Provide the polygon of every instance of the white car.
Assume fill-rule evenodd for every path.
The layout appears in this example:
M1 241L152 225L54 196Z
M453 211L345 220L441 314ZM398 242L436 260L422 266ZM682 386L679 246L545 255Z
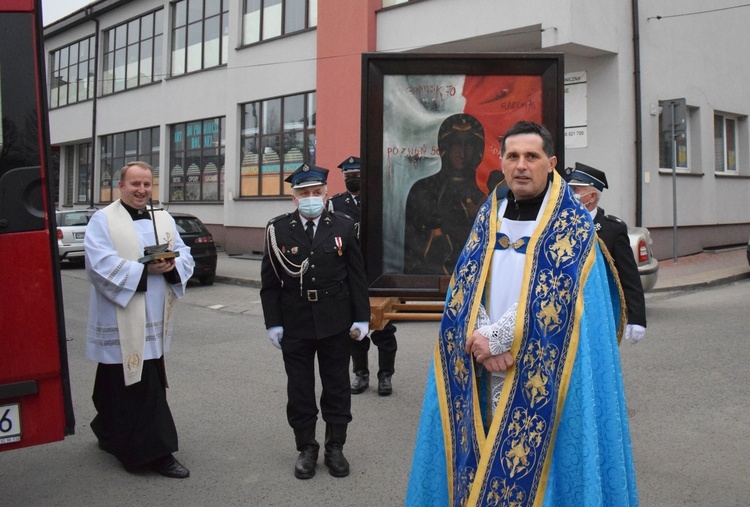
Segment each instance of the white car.
M80 263L84 262L84 247L83 243L87 224L96 210L87 210L71 210L57 211L55 215L57 228L58 252L60 261L65 260Z
M632 250L636 261L644 292L647 292L653 289L657 282L659 265L657 260L653 257L652 248L652 241L649 230L644 227L628 227L628 233Z

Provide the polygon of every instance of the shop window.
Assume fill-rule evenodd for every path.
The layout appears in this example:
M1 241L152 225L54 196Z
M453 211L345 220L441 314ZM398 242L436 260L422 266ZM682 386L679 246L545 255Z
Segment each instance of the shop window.
M225 117L207 119L171 125L170 158L170 178L169 201L223 201L223 192L225 145Z
M152 195L154 200L159 200L159 180L160 126L101 136L100 166L102 170L99 195L100 202L110 202L120 197L118 186L120 169L128 163L135 161L143 161L152 166L153 176Z

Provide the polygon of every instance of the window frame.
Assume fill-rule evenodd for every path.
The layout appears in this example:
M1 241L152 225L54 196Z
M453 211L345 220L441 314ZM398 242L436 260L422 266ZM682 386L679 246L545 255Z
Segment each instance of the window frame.
M151 11L125 21L102 31L102 57L101 92L102 96L114 94L160 82L163 78L163 58L162 51L164 43L164 8L158 8ZM145 43L150 42L150 70L146 80L141 70L144 65L143 49ZM122 87L118 89L117 82L118 67L116 63L120 51L124 51L124 74ZM131 78L128 71L131 67L129 60L131 50L137 50L137 55L135 73L135 84L130 84ZM143 37L144 21L151 16L151 35ZM131 29L137 21L138 27L137 39L132 39ZM118 30L124 30L123 43L118 43Z
M740 119L739 115L736 115L715 111L713 116L714 120L714 172L726 175L733 175L740 174L739 165L739 149L740 143L739 141ZM734 158L733 169L729 166L730 154L728 148L729 137L727 134L727 122L732 122L734 131L732 137L734 152ZM719 159L717 133L717 119L721 119L721 144L722 168L718 166Z
M169 74L172 78L227 64L229 45L229 6L230 0L213 0L219 3L219 9L217 13L206 14L206 2L212 0L178 0L171 3L171 18ZM215 40L219 43L216 54L219 62L206 65L207 57L206 45ZM217 19L219 24L218 38L206 40L206 25ZM194 18L196 12L190 9L200 3L200 15ZM200 43L190 44L191 37L199 37ZM200 54L196 56L198 49Z
M90 35L49 52L49 108L54 109L93 99L95 94L93 73L95 68L96 48L95 35ZM61 79L60 74L64 67L66 76L71 76L71 69L75 68L76 78L74 82L75 86L71 88L71 82L68 78L66 84L55 86L56 78ZM81 82L80 78L81 65L84 60L87 65L87 77L85 80L86 98L80 98L80 91ZM82 42L87 42L87 57L82 57L81 52ZM76 63L71 62L70 54L72 47L76 47ZM64 87L65 98L61 104L61 91ZM71 100L71 89L75 90L75 99ZM63 54L65 57L63 65Z
M699 108L688 105L686 111L686 127L684 133L684 140L681 144L677 139L677 151L682 146L685 150L681 153L677 153L678 161L683 154L684 156L684 163L675 166L675 172L678 174L687 174L700 173L699 167L701 158L700 141L700 112ZM669 158L669 165L664 165L665 157L663 147L666 140L665 136L667 131L662 129L662 125L664 114L660 111L658 118L658 152L657 150L659 172L671 174L673 169L671 165L672 158L676 153L670 153Z
M119 181L121 169L128 163L136 160L148 163L152 166L153 175L152 198L158 201L159 189L159 173L160 142L161 126L153 126L139 129L108 134L99 136L99 166L100 170L99 193L99 203L112 202L119 198L119 190L117 185ZM147 151L142 144L142 135L148 130L151 141ZM128 143L135 137L135 150L128 150Z
M317 12L318 0L243 0L241 15L241 42L242 46L252 45L317 28ZM299 9L301 2L303 11L299 17L305 20L300 28L288 28L292 8ZM275 17L278 24L272 33L269 21L271 10L275 5L279 5L279 11ZM253 22L257 22L257 26L252 26ZM257 9L249 10L256 5ZM272 1L272 5L266 6Z
M291 186L283 180L303 163L315 165L316 153L316 121L317 95L314 89L296 94L269 98L240 104L239 189L239 198L277 198L291 195ZM278 116L279 124L276 130L268 132L269 119L266 109L274 101L279 101ZM288 119L287 109L291 110L290 100L302 99L302 118L295 121ZM265 149L272 146L274 138L281 149L275 151L278 160L264 160ZM256 124L251 126L246 125L247 109L254 106L258 109ZM246 146L255 139L255 153L248 153ZM298 148L300 158L288 158L294 148ZM263 187L270 184L277 186L278 191L266 191ZM272 166L278 166L278 170L274 171ZM301 135L301 142L295 141ZM294 124L302 124L297 129Z
M75 145L76 166L75 171L75 182L76 186L75 201L78 204L89 203L91 199L91 194L92 190L91 181L93 177L93 171L91 157L93 146L91 142L84 142ZM83 200L80 198L84 196Z
M191 203L196 202L224 202L224 181L226 157L226 116L213 117L191 120L168 125L169 139L169 183L165 200L169 202ZM215 172L216 199L205 198L207 185L214 183L208 180L206 176L213 176ZM196 181L190 182L188 176L196 176L190 172L193 164L187 164L188 159L198 157L197 172L199 177ZM211 146L206 146L207 136L205 128L211 122L219 123L216 131L211 133ZM186 199L189 188L193 183L197 183L198 194L196 199ZM188 147L188 140L194 141L199 139L199 146ZM200 132L196 134L191 134L192 129L200 123ZM215 171L208 171L210 163L214 165ZM205 160L215 158L218 164ZM180 174L176 170L179 161L183 161L179 166ZM177 197L176 190L181 192ZM215 154L209 151L215 149ZM180 140L176 141L179 134ZM179 177L180 181L175 180Z

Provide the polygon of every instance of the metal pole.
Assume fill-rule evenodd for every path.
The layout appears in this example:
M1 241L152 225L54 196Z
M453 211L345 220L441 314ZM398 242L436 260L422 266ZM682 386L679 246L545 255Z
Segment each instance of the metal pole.
M678 244L677 221L677 192L676 188L677 145L675 135L675 103L673 100L670 104L671 110L671 140L673 157L672 158L672 180L673 202L673 255L674 263L678 263Z
M96 128L97 118L97 104L98 72L99 50L99 20L94 15L92 7L87 7L85 13L87 17L95 23L95 41L94 72L93 85L94 91L92 104L91 137L92 135L90 165L90 198L89 209L95 209L95 174L97 146L97 132Z

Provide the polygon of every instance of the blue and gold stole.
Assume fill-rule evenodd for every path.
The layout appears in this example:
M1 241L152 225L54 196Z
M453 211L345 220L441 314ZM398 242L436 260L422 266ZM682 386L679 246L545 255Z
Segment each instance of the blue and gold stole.
M466 338L472 334L489 271L498 224L498 201L494 194L480 209L449 286L435 357L435 372L445 443L449 483L450 505L540 505L543 498L557 423L561 413L578 343L578 322L583 309L583 283L595 260L595 237L592 220L587 212L575 202L556 171L549 188L549 198L527 248L523 287L520 294L514 342L510 351L517 363L508 371L500 400L487 432L482 419L482 404L477 387L475 365L471 356L465 352Z

